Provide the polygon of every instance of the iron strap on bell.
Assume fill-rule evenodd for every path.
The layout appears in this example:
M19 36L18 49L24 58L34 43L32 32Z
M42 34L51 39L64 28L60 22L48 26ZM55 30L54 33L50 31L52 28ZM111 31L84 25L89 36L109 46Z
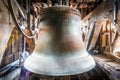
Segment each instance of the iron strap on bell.
M40 17L39 27L40 31L38 35L38 40L36 40L36 44L34 52L27 58L24 64L24 67L30 71L34 73L46 75L57 76L71 75L78 74L88 71L95 67L95 62L93 58L88 54L84 46L82 39L80 24L81 20L79 11L75 9L69 7L61 6L52 6L54 7L43 8L45 9L41 10Z

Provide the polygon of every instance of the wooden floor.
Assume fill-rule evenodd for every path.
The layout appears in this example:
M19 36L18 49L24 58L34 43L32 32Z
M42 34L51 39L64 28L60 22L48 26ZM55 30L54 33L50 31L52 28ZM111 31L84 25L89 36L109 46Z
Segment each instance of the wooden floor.
M112 80L114 79L109 79L108 75L106 75L106 73L102 71L99 67L95 67L95 68L88 72L81 74L77 75L73 75L60 77L51 77L38 75L31 73L30 72L28 76L28 73L26 77L25 74L22 74L19 80ZM25 76L22 76L23 75Z
M99 66L100 68L106 70L109 74L110 76L111 74L111 78L112 77L116 80L120 80L120 61L119 61L115 58L109 58L108 56L104 55L95 55L93 56L96 62Z

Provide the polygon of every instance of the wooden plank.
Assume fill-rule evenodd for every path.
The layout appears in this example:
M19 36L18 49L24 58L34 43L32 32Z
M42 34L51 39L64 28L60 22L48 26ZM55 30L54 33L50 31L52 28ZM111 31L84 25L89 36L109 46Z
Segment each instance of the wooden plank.
M61 79L59 80L71 80L70 77L71 76L64 76L59 78Z
M87 49L88 51L92 50L95 46L100 33L103 23L106 22L106 19L103 18L103 19L101 19L95 23L95 27L94 27L95 28L92 36L90 37L90 39L89 39L91 42L88 43L88 48ZM91 39L91 40L90 39Z
M93 12L90 12L87 16L82 19L82 22L84 22L90 18L93 14L95 12L91 11Z
M1 65L1 61L4 53L7 46L8 41L10 37L12 31L14 27L14 25L10 24L10 20L11 22L10 17L8 10L7 9L1 1L1 0L0 1L0 5L1 9L0 14L0 63Z
M113 75L111 76L118 78L116 79L120 79L120 63L117 62L112 59L108 58L104 55L96 55L94 56L93 56L97 64L110 73L110 75Z
M91 22L96 22L98 19L103 18L107 18L111 20L109 21L113 21L113 16L114 15L110 14L113 13L113 7L114 9L113 5L116 0L110 0L112 1L106 0L102 3L103 4L98 5L98 7L87 15L87 16L82 19L82 23L83 23L88 20ZM109 12L111 11L111 13ZM118 16L117 18L119 18Z
M1 64L1 60L7 46L8 41L10 37L11 33L13 29L12 27L8 27L7 25L1 25L0 23L0 62Z

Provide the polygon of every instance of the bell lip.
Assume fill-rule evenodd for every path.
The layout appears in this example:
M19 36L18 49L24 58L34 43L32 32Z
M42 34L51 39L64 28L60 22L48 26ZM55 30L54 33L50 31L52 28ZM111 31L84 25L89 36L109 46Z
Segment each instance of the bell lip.
M55 72L44 72L43 74L43 71L40 71L37 69L38 70L34 69L34 66L30 66L32 65L30 64L34 62L29 60L32 60L29 58L34 58L30 55L26 60L24 64L24 67L31 72L35 73L36 74L47 76L61 76L74 75L80 74L88 71L92 69L96 66L96 64L92 56L91 55L87 55L87 56L83 58L79 58L79 61L78 59L76 60L72 59L75 61L72 63L77 62L79 63L79 65L81 64L81 61L84 65L85 61L87 65L90 65L86 67L86 66L83 67L84 66L80 66L78 67L80 68L76 70L72 72L73 71L65 72L66 73L62 72L64 73L59 73L57 70L56 72L57 68L55 70L55 66L54 65ZM39 68L41 63L44 63L42 61L44 60L40 61L42 62L39 62L38 68L41 69ZM49 70L50 68L50 66L46 66L48 67ZM76 69L75 65L73 68ZM67 60L70 62L72 61ZM49 62L48 64L50 64ZM82 68L82 71L81 69Z

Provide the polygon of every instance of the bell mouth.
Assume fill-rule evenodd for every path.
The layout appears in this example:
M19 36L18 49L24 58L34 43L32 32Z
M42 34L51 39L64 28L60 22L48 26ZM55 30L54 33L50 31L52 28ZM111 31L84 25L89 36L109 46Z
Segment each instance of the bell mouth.
M60 58L62 59L58 58L60 59L54 58L50 58L52 59L48 58L50 59L44 58L33 56L36 54L33 54L29 56L26 60L24 64L24 67L30 71L37 74L49 76L61 76L70 75L74 75L86 72L90 70L95 67L95 62L91 55L87 55L83 57L77 58L79 57L75 58L76 57L72 58L72 55L70 59Z

